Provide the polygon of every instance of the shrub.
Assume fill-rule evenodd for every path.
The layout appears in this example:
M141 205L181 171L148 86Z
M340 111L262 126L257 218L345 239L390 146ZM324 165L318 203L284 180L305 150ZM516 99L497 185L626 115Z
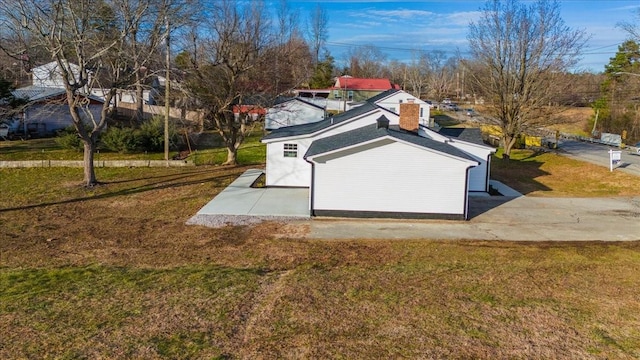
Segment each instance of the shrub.
M164 119L160 117L155 117L148 121L143 123L138 131L140 139L140 145L142 150L152 152L164 151ZM169 143L171 148L175 149L179 140L179 137L174 127L170 125L169 130Z
M140 137L134 129L128 128L123 128L111 127L101 135L101 144L107 149L111 151L122 153L134 152L140 147Z
M55 141L58 145L65 149L78 150L83 150L83 144L76 130L73 126L71 126L58 131Z

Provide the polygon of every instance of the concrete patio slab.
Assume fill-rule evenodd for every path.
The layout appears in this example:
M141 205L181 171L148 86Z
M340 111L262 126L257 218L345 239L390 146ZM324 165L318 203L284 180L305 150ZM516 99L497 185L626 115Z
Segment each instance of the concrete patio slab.
M309 218L309 190L305 188L252 188L251 186L264 171L260 169L248 169L200 210L196 215L221 215L284 217Z

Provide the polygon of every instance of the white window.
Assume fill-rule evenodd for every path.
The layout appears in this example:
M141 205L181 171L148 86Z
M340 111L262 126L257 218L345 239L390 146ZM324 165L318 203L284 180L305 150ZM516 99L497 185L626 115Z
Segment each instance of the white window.
M424 116L423 113L424 108L420 107L420 115L418 116L423 117Z
M284 157L297 157L298 151L298 149L297 144L286 144L285 142L284 147Z
M353 100L354 92L351 90L349 90L348 93L348 100Z

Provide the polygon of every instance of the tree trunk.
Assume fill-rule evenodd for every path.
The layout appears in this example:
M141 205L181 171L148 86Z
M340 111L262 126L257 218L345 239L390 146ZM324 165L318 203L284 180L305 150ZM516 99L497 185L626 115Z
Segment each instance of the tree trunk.
M504 147L503 152L502 159L505 160L509 160L510 158L511 151L516 142L517 138L516 136L503 135L502 138L502 142Z
M92 187L98 183L96 177L94 167L94 160L95 142L92 138L88 141L83 139L84 147L84 182L87 187Z
M137 72L136 77L136 117L135 119L137 124L141 124L143 122L144 118L144 111L143 104L144 106L143 97L143 88L141 82L140 76Z
M238 165L237 156L237 149L234 148L236 147L230 146L232 147L227 147L227 160L222 164L225 165Z

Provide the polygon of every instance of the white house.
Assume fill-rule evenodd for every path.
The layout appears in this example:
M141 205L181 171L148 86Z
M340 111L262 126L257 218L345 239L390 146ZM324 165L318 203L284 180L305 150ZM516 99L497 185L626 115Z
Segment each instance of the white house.
M489 186L491 158L496 151L495 148L485 145L482 139L481 129L477 128L442 128L437 132L441 135L448 137L448 144L461 150L470 155L473 159L479 163L479 166L475 167L470 170L469 187L469 191L474 192L489 192Z
M43 65L32 68L32 86L44 88L65 88L63 74L57 62L54 61ZM69 67L74 76L77 81L80 76L80 66L70 63L69 62Z
M413 96L403 90L395 89L390 89L366 100L369 102L374 103L395 113L399 113L400 109L400 104L412 102L419 105L419 118L420 124L429 126L430 112L431 105L424 101Z
M490 156L495 150L482 144L479 131L467 129L438 131L420 124L420 104L410 100L399 104L399 114L370 102L341 114L316 123L279 128L264 137L262 141L267 144L266 186L310 187L310 211L312 215L379 217L407 217L468 218L468 192L488 190Z
M56 131L74 125L69 111L69 107L66 98L66 93L65 89L49 87L42 87L30 86L14 90L12 93L17 99L24 99L28 105L24 109L20 118L11 124L13 131L27 135L36 136L43 136L52 134ZM87 98L89 102L81 115L87 122L90 122L92 116L99 119L104 100L90 95Z
M313 141L318 139L365 126L376 122L379 117L384 116L390 120L392 125L398 125L400 116L374 104L368 103L364 105L346 112L330 117L318 122L279 128L262 138L262 142L267 144L266 181L266 186L305 187L309 187L311 182L311 165L304 160L303 156Z
M317 122L325 119L325 108L311 99L296 97L282 100L278 102L272 107L268 109L265 118L265 130L271 130L282 127Z

